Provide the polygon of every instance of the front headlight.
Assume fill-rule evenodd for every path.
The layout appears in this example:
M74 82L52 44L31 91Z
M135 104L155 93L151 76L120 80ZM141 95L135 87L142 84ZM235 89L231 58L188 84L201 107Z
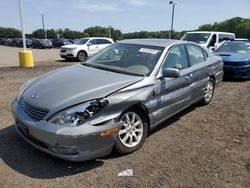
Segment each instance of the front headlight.
M98 99L96 100L84 103L68 109L57 114L48 120L48 122L54 124L58 125L74 127L84 124L86 121L88 119L98 112L106 106L108 105L108 100L106 99Z
M76 49L77 48L68 48L67 51L72 51Z
M23 93L25 90L31 83L34 79L32 79L27 81L20 87L19 92L16 99L17 99L17 102L19 102L23 94Z

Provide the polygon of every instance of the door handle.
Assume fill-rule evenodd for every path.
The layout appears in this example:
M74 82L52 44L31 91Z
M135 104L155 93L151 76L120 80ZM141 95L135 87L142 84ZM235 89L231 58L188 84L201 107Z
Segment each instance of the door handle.
M193 76L192 74L188 74L186 77L186 80L191 80Z

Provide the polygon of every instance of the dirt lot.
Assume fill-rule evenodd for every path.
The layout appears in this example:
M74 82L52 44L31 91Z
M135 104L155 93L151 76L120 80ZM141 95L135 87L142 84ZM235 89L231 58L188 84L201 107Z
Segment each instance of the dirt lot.
M194 105L169 120L150 133L143 147L138 151L132 154L121 157L114 153L106 157L86 162L74 163L60 160L43 153L33 148L20 138L13 127L13 121L10 108L11 102L17 94L19 88L23 82L34 77L59 67L69 65L69 63L59 62L55 63L41 63L33 69L8 68L0 68L0 166L0 187L114 187L233 187L250 187L250 81L228 81L224 82L217 88L213 100L209 106L202 106ZM131 168L135 171L133 177L117 177L117 173L129 168Z

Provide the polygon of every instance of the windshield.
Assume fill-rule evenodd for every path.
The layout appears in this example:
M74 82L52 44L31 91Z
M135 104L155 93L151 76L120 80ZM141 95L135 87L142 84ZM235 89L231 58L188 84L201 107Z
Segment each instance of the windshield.
M195 42L199 44L204 44L208 41L208 37L209 38L211 34L209 33L186 33L182 38L182 40Z
M77 40L74 44L79 44L77 45L85 44L89 39L84 38L82 39Z
M133 75L138 76L148 76L152 71L161 55L164 48L162 47L151 46L143 45L128 44L116 43L106 48L98 53L94 56L83 63L83 65L114 72Z
M250 42L225 42L214 51L219 52L225 52L242 53L250 53Z

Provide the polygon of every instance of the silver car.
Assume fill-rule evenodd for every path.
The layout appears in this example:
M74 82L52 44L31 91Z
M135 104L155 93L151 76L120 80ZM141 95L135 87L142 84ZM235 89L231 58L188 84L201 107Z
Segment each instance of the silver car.
M16 129L23 139L36 148L54 156L67 160L76 161L83 161L107 155L115 148L119 153L124 154L133 152L142 146L149 131L170 117L192 104L200 101L205 104L209 103L213 96L215 86L223 79L223 63L221 58L214 56L208 51L194 43L182 41L162 39L134 39L121 41L110 46L101 51L83 63L56 70L35 78L25 83L21 88L17 98L13 101L12 108Z

